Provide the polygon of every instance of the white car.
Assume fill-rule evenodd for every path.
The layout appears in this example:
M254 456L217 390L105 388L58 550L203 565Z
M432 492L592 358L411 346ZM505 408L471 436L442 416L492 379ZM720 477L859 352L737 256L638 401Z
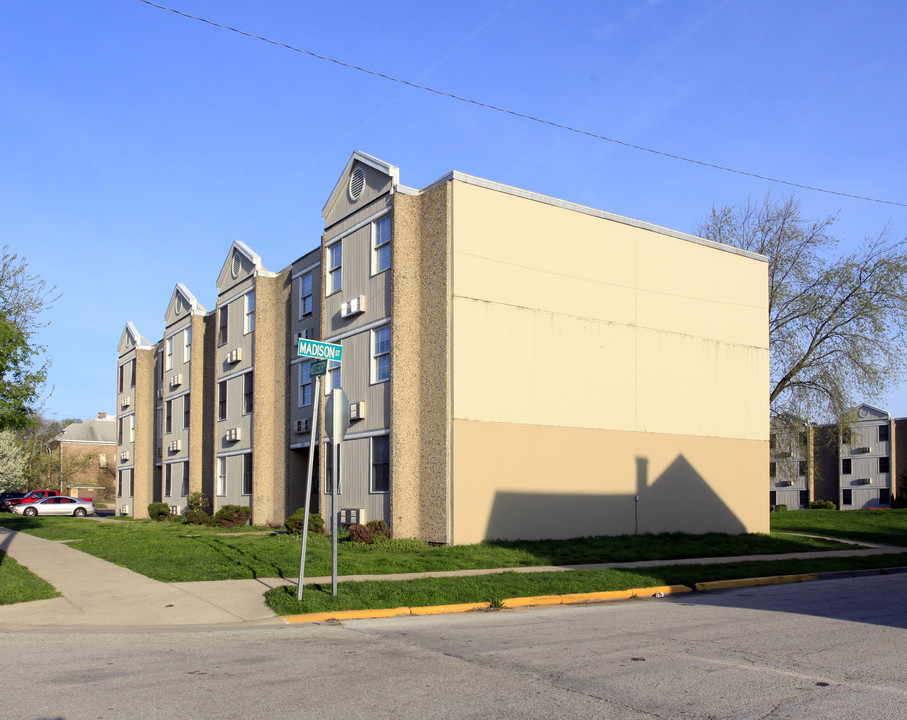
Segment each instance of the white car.
M95 514L95 508L91 499L83 499L66 496L54 496L26 504L15 505L10 508L15 513L27 516L46 515L66 515L78 517Z

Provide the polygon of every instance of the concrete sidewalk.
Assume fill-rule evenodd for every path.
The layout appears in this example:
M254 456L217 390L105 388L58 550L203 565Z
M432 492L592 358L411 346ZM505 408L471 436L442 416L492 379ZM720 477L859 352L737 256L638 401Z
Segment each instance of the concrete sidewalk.
M42 539L0 527L0 549L53 586L63 597L0 606L0 630L21 629L48 626L74 626L104 628L127 627L163 627L199 625L285 624L264 603L263 593L274 587L296 584L295 580L265 579L163 583L71 548L64 543ZM508 572L567 572L578 569L640 568L677 564L725 563L742 561L862 556L907 551L900 547L872 546L853 550L794 554L664 560L578 565L466 570L380 575L342 576L341 581L376 580L403 580L424 577L470 576ZM330 584L330 577L306 578L306 584Z

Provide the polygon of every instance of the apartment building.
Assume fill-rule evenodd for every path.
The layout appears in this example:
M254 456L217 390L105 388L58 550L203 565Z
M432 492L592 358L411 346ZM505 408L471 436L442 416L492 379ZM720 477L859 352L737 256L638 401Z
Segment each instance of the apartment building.
M813 460L815 437L812 426L802 419L787 416L773 420L770 438L770 504L773 508L781 504L789 509L798 509L807 507L813 494L815 464Z
M296 353L299 338L320 339L343 346L343 362L329 366L322 392L342 387L350 403L350 427L339 449L340 507L344 518L386 520L395 535L453 544L499 537L532 538L670 531L768 531L761 472L769 452L768 403L767 265L762 257L692 236L455 172L418 191L400 184L398 168L358 151L350 157L322 210L325 228L319 248L270 273L249 246L234 241L217 278L217 307L192 325L190 363L197 363L196 340L210 371L170 389L183 364L164 371L163 416L157 426L141 420L146 393L154 400L154 354L186 346L183 324L169 316L162 346L150 346L128 323L120 347L120 367L136 362L135 409L120 405L122 422L134 415L141 441L127 433L119 449L138 461L159 432L166 455L163 483L132 478L129 511L141 515L143 503L188 484L213 498L214 509L226 503L250 505L255 523L277 523L304 503L304 481L309 452L314 454L317 478L332 478L331 453L317 451L323 438L312 437L314 384L309 376L310 360ZM330 515L330 482L315 481L310 507ZM192 437L182 443L198 417L201 421L201 468L196 476ZM184 392L191 398L186 428L174 429ZM168 436L166 399L172 401Z

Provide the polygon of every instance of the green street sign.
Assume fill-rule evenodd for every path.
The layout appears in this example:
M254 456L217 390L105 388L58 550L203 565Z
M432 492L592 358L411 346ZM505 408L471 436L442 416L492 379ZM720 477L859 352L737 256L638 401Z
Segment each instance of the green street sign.
M325 376L327 368L327 360L317 360L310 363L309 376L310 379L318 376Z
M298 342L298 347L297 354L301 356L314 357L312 358L334 360L340 363L342 354L342 346L338 344L334 344L313 340L309 340L300 338Z

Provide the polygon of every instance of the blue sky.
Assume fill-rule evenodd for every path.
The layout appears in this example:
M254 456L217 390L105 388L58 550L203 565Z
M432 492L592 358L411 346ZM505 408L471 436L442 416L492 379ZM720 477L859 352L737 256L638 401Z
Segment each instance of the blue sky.
M216 277L232 240L241 239L259 254L268 270L278 270L317 245L323 225L321 209L352 151L359 149L400 167L402 183L419 189L452 169L687 232L713 207L792 191L783 185L681 162L427 93L129 0L31 0L0 5L0 239L62 293L41 336L53 359L46 412L53 417L90 417L101 411L114 412L117 343L127 320L152 342L162 337L164 312L176 282L184 282L206 308L214 307ZM306 2L302 0L165 0L170 7L282 43L402 79L622 141L774 178L907 204L905 3L899 0L623 1ZM807 217L841 212L835 231L848 244L877 233L888 222L895 237L907 236L907 208L796 189ZM907 416L907 383L877 402L897 417Z

